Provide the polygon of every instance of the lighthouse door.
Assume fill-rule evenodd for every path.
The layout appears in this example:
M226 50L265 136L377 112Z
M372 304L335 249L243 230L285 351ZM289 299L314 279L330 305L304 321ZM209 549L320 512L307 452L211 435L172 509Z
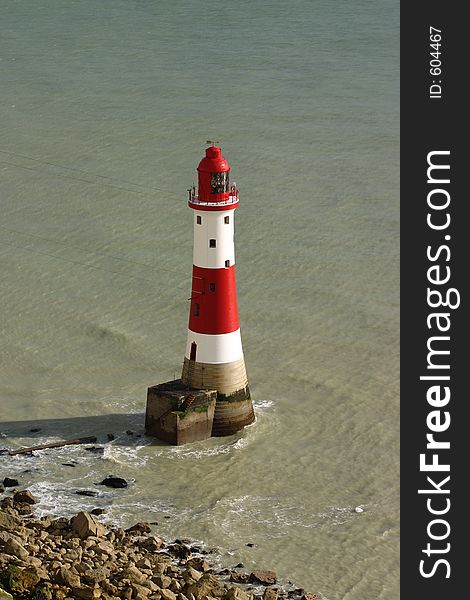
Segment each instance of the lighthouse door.
M191 346L190 355L190 359L191 361L195 361L196 360L197 344L196 342L192 342Z

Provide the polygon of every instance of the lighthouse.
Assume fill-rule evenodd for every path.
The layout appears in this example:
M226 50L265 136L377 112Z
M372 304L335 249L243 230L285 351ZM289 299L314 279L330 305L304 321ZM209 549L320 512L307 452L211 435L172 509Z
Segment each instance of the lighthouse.
M182 383L191 387L217 390L217 399L212 432L214 436L230 435L255 420L250 394L241 340L236 287L234 225L235 209L240 205L237 186L230 183L230 167L218 146L210 145L198 166L198 188L189 190L188 206L193 210L194 230L192 281L187 342L182 373Z
M220 148L211 143L198 166L198 186L189 189L188 206L192 210L194 226L193 259L187 340L181 379L148 388L145 432L177 445L213 436L226 436L234 433L255 421L244 359L239 322L236 286L234 222L235 210L240 204L237 186L230 182L230 167Z

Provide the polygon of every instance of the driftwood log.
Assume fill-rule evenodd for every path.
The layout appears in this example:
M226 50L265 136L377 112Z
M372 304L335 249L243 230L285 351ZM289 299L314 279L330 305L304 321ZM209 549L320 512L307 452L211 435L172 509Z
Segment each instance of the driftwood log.
M63 447L67 445L73 445L89 443L95 443L98 439L94 436L87 436L89 437L84 437L66 440L28 447L18 449L14 450L9 450L8 453L11 456L19 454L26 454L38 450Z

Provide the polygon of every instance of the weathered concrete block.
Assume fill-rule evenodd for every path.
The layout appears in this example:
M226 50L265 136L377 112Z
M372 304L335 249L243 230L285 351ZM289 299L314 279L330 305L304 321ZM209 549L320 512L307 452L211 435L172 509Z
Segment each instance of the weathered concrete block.
M181 445L187 443L206 439L211 437L217 394L216 390L206 390L190 388L184 385L180 379L148 388L145 428L147 435L154 436L173 445Z

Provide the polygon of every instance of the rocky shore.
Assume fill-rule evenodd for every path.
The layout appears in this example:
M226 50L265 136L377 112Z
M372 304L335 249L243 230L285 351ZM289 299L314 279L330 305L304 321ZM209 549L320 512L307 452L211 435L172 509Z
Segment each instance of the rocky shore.
M43 516L37 519L34 515L34 506L38 500L27 490L20 491L12 490L1 500L0 513L0 599L49 600L122 600L314 600L319 597L302 589L287 588L278 584L276 574L269 570L244 571L242 564L218 571L211 566L209 552L186 539L167 542L153 532L152 526L147 523L138 523L127 529L107 527L98 520L100 510L79 513L71 518ZM7 479L3 481L9 486L17 481Z

